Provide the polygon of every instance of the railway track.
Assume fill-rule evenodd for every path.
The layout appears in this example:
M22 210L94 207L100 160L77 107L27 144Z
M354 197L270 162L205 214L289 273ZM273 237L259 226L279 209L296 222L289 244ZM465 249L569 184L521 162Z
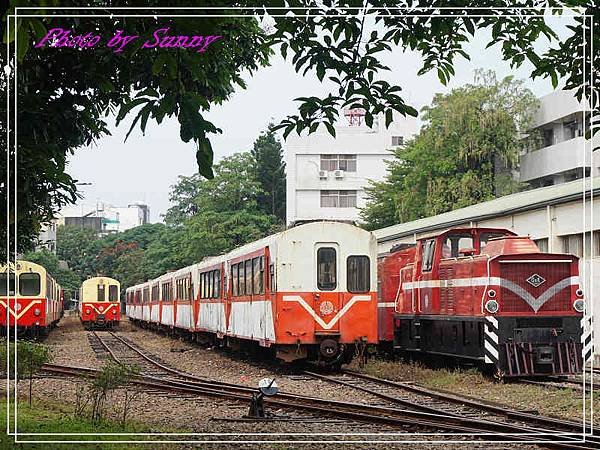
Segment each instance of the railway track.
M384 401L389 404L395 404L432 414L481 419L496 423L504 423L508 428L515 427L515 431L519 429L528 429L534 432L581 433L583 426L579 423L565 420L558 418L543 416L529 412L511 409L503 406L456 395L451 393L429 389L410 383L396 382L350 371L343 371L339 374L333 375L325 375L305 370L306 375L337 384L353 388ZM592 448L600 448L600 437L596 436L587 437ZM576 445L568 444L566 448L580 448Z
M295 409L314 414L328 415L349 420L405 427L415 427L454 432L479 434L489 433L486 438L492 440L504 439L511 440L549 440L544 434L564 433L564 437L576 440L583 430L581 424L560 419L541 416L429 389L409 383L399 383L349 371L345 371L335 376L327 376L311 372L304 372L309 376L357 389L382 401L374 404L344 402L280 392L276 398L266 398L266 403L275 406ZM239 401L249 401L255 389L246 386L212 380L184 372L171 367L111 331L98 333L92 331L90 342L95 351L101 356L109 357L120 363L138 365L141 374L133 381L144 389L156 392L167 392L190 396L207 395ZM587 438L590 442L586 443L552 444L555 448L600 448L600 438L593 436ZM89 375L91 369L53 367L54 373L61 372L65 375ZM540 433L542 437L533 437L531 433Z

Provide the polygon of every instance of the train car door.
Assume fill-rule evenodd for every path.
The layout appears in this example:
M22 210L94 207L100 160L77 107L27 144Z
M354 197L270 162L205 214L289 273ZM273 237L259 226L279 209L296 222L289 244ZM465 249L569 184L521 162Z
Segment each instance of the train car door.
M313 294L313 316L315 320L315 334L334 334L339 333L339 320L338 313L344 305L342 305L343 297L340 276L340 254L338 245L334 243L317 243L315 247L316 277L316 289Z
M434 238L425 240L421 242L420 263L420 268L417 276L418 300L418 312L426 314L432 312L433 301L434 273L433 269L434 265L435 243L436 242Z

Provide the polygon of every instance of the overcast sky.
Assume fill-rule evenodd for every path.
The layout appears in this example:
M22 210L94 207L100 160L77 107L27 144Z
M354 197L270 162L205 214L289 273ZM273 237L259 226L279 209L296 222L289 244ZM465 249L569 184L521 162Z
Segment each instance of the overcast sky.
M94 203L99 200L118 206L125 206L136 201L143 201L150 206L152 222L159 221L170 205L168 199L170 186L177 182L178 175L190 175L197 171L194 144L180 142L178 121L174 119L164 121L160 126L149 121L145 136L137 130L124 143L124 137L129 125L125 122L117 129L111 127L113 135L103 138L94 145L77 151L69 162L68 172L82 183L93 183L88 186L80 186L85 203ZM273 60L272 65L257 72L252 78L246 77L248 88L235 93L228 102L213 109L206 117L223 130L223 134L211 138L216 160L236 152L249 150L257 136L270 123L295 112L296 105L293 99L300 96L326 94L327 90L312 73L304 77L295 74L290 63L278 58ZM510 75L527 80L527 85L538 97L549 93L553 90L549 80L530 80L531 65L525 64L515 72L503 61L498 46L484 49L490 33L478 32L474 40L465 47L472 60L458 59L455 65L456 75L446 87L442 85L434 72L418 77L417 72L421 66L421 60L417 53L396 51L384 57L384 61L392 70L381 77L402 87L406 101L418 109L430 103L435 93L443 92L473 81L474 71L479 68L495 70L499 78ZM566 19L555 19L556 29L562 29ZM540 41L539 48L547 47L547 42Z

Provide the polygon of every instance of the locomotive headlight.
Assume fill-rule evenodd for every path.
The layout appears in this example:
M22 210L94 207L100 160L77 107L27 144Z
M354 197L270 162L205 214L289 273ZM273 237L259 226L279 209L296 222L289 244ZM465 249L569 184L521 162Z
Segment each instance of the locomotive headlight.
M100 305L99 307L99 311L102 312L104 311L104 306Z
M487 293L490 298L495 298L496 296L496 291L493 289L489 289Z
M85 312L87 313L85 314L90 314L91 310L88 308L86 308Z
M17 303L15 307L16 311L20 311L22 309L22 305L19 303Z
M41 313L41 311L37 308L36 307L33 311L33 313L35 316L39 316Z
M578 290L577 288L576 295L579 297L583 297L584 293L582 289L580 287Z
M495 300L490 300L485 303L485 309L490 313L495 314L499 309L499 305L497 301Z
M578 312L583 312L584 310L584 300L580 299L576 300L575 300L573 304L573 308Z

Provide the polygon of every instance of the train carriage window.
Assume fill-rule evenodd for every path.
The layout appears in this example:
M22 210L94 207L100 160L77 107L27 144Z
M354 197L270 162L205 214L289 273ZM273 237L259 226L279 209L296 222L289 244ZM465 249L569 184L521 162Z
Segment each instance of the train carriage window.
M159 287L158 285L154 285L152 288L151 297L151 301L153 302L158 301L159 297Z
M433 259L435 248L435 240L431 239L423 243L422 254L422 271L431 271L433 264Z
M213 290L214 294L214 298L220 298L220 289L221 281L220 270L215 270L214 273L214 288Z
M214 273L211 271L206 274L207 276L208 283L207 284L207 298L211 298L213 297L214 285L213 287L214 279Z
M35 296L40 294L41 282L40 275L36 273L21 273L19 276L19 294L23 296Z
M245 291L246 295L252 295L253 289L253 275L252 260L250 259L245 261L244 266L245 264Z
M260 273L259 284L259 290L261 294L264 294L265 290L265 270L264 263L265 259L263 255L260 258L259 269Z
M253 273L253 294L262 294L262 282L263 272L261 266L261 259L258 257L252 259Z
M113 302L117 302L118 300L118 286L114 285L110 285L109 288L109 301Z
M15 277L14 273L6 274L8 273L0 273L0 296L12 295L16 295L15 288ZM8 295L7 292L7 283L8 285ZM8 278L8 283L6 282Z
M143 304L147 304L149 300L149 288L144 288L142 292L142 302ZM109 290L110 292L110 288L113 286L109 286ZM110 298L110 293L109 296Z
M105 287L105 285L103 284L98 284L97 291L97 301L100 302L104 302L106 298Z
M350 293L362 293L369 292L370 288L370 260L368 256L349 256L347 260L347 288Z
M238 270L237 265L233 265L232 267L231 265L231 272L232 296L237 296L238 294Z
M244 262L240 262L238 265L238 295L245 295L245 277Z
M317 285L320 290L332 290L336 289L337 285L336 275L337 273L336 261L337 257L335 249L330 247L323 247L318 249L317 254Z

